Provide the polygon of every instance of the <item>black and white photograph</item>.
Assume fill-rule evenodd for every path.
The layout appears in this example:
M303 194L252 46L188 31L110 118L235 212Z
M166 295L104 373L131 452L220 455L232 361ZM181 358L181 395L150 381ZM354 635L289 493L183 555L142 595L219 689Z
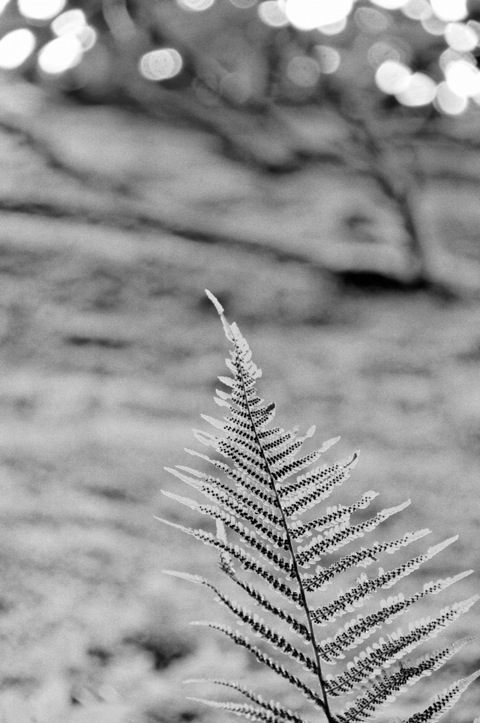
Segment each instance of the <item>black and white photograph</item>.
M0 0L0 723L405 723L480 723L480 0Z

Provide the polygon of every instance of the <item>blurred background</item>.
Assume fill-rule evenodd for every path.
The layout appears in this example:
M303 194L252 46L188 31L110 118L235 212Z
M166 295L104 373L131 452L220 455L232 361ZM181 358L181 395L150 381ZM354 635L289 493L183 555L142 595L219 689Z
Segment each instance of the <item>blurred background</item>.
M317 442L342 434L331 461L361 447L361 463L335 503L371 488L380 492L379 509L412 498L398 529L432 528L431 543L460 532L460 540L403 586L415 590L429 580L474 567L475 573L416 614L425 615L477 591L480 578L478 485L480 453L480 2L473 0L0 0L0 442L0 638L0 720L4 723L165 723L225 721L192 700L181 680L216 675L259 679L259 670L245 654L188 624L193 618L219 619L210 597L162 575L163 568L217 575L215 555L155 522L154 515L197 525L201 521L160 494L162 489L181 491L163 467L189 463L182 448L194 446L190 428L199 425L199 413L215 414L212 396L227 348L222 329L203 289L214 292L245 334L264 373L262 394L277 403L280 425L317 426ZM480 663L480 645L473 641L428 688L406 693L381 720L409 715L451 679L471 673ZM450 722L472 722L480 700L478 684L449 715ZM478 610L448 633L454 638L478 632ZM264 678L271 697L280 697L278 685Z

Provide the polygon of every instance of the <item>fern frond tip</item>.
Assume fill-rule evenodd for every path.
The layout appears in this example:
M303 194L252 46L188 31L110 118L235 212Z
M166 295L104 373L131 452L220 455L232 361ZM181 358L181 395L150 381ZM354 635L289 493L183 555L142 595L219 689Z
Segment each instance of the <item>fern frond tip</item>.
M331 448L332 446L336 444L341 440L341 436L337 436L335 437L330 439L323 443L322 448L321 446L321 451L324 452ZM311 436L308 433L307 431L307 436ZM315 429L315 427L312 428Z
M429 548L427 554L431 555L432 557L442 551L447 547L458 540L459 535L455 535Z
M196 511L199 511L200 506L197 502L189 498L181 496L166 490L161 490L161 494L168 498L173 500L190 508Z
M235 323L229 324L225 316L224 312L224 308L218 300L210 291L206 289L205 292L210 301L212 302L216 310L220 317L224 330L225 334L227 338L230 342L234 343L236 338L241 337L238 327Z
M448 712L465 691L474 681L480 677L480 669L470 675L462 679L457 680L450 686L444 690L433 699L428 707L421 712L415 714L407 720L401 723L434 723L440 719L446 712Z
M190 532L190 529L184 526L166 519L158 516L154 516L154 520L158 521L166 525L175 529L178 529L185 532Z
M220 316L224 314L224 309L220 302L219 301L212 292L211 292L207 289L205 289L205 293L214 306Z
M202 584L203 581L201 577L184 572L168 570L162 570L162 573L169 576L174 577L198 584Z

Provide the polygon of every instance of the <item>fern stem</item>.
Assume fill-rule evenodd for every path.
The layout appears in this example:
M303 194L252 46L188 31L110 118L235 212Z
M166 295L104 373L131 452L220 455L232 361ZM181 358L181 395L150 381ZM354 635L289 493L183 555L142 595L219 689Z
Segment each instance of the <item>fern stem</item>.
M314 629L313 622L311 617L299 567L297 562L296 555L291 534L287 522L286 516L281 503L281 500L270 465L257 431L257 426L251 412L240 362L238 368L239 374L241 381L244 400L248 413L251 425L256 437L256 441L276 498L277 504L281 514L281 520L285 530L288 549L292 558L293 573L298 583L300 600L306 616L307 626L311 641L316 665L318 673L318 678L323 699L323 706L327 719L328 723L335 723L329 706L325 681L322 672L320 659ZM241 354L239 349L235 340L233 339L237 360L241 360Z

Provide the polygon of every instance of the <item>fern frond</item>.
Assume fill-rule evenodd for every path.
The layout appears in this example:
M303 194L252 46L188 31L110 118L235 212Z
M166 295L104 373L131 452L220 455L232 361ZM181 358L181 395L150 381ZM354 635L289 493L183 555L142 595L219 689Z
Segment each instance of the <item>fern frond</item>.
M167 497L187 506L198 512L220 520L240 536L247 544L261 552L261 543L256 539L255 532L263 539L280 549L287 550L288 548L284 535L277 534L259 519L247 511L244 511L245 518L256 529L253 531L237 519L239 512L235 505L226 511L222 510L217 506L201 504L193 500L162 489L162 494ZM289 575L292 567L280 557L275 563ZM224 505L228 507L228 503Z
M371 686L369 690L354 702L348 705L344 711L338 715L338 720L342 723L356 722L360 720L368 720L384 702L394 702L398 694L425 676L430 675L439 669L466 644L473 638L466 638L455 642L452 646L438 650L419 659L409 666L401 666L392 674L383 676Z
M256 588L251 584L239 578L230 566L222 565L222 567L233 580L261 607L266 611L272 614L290 626L293 632L302 637L303 641L310 642L310 636L307 628L294 616L273 604ZM223 593L208 580L200 576L178 571L167 570L163 570L164 574L179 578L193 583L202 585L212 590L221 600Z
M413 533L408 533L401 538L396 540L383 543L376 542L369 548L361 548L357 551L341 558L326 568L320 568L315 575L308 575L306 572L303 576L304 585L306 592L323 591L329 583L331 583L336 576L354 566L365 567L376 561L381 553L392 554L402 548L420 539L431 532L427 527Z
M256 389L262 371L253 363L251 351L237 325L227 322L222 305L207 291L219 314L230 348L226 364L231 376L218 377L224 388L216 390L215 402L223 411L223 418L201 415L213 430L194 430L197 441L212 450L212 456L193 450L186 451L222 474L222 479L184 465L166 469L204 499L200 501L166 491L166 496L215 520L217 534L161 520L220 552L220 568L255 605L248 607L203 577L182 573L168 573L211 589L217 601L262 640L259 647L235 629L217 622L198 623L224 634L307 698L329 723L361 723L405 689L438 669L471 638L438 649L404 665L404 657L451 625L477 601L478 595L442 608L435 616L424 618L390 634L382 633L375 643L363 647L345 667L326 677L321 667L345 658L346 652L363 644L377 631L401 615L422 598L439 593L471 573L470 571L428 583L407 598L401 593L375 603L368 614L356 614L356 610L380 590L388 590L454 542L456 536L435 545L388 570L369 575L362 571L355 583L326 600L319 596L352 567L368 568L382 556L397 553L431 532L425 528L385 542L377 540L341 556L334 553L375 531L382 522L405 509L410 501L385 509L355 524L354 513L368 507L378 493L369 491L353 502L332 504L314 516L305 514L329 498L348 478L358 459L358 453L341 462L315 465L339 438L331 439L312 452L302 452L305 441L313 436L314 426L302 435L297 427L287 430L274 425L275 405L264 400ZM306 723L301 717L278 702L263 700L258 694L239 684L219 680L214 681L244 696L248 702L200 700L210 706L259 723ZM424 710L403 723L429 723L441 716L480 673L476 673L451 685ZM318 638L318 628L349 614L350 620L323 640ZM330 710L330 700L352 694L356 697L335 716ZM273 602L264 591L267 586L279 596ZM264 652L263 642L271 646L272 654ZM297 647L299 638L309 649ZM313 567L311 574L300 569ZM281 652L283 664L275 658ZM308 595L317 596L310 604ZM251 583L249 572L257 577ZM297 636L293 643L289 632Z
M480 669L469 676L458 680L432 699L428 707L421 712L415 714L406 720L402 723L434 723L440 719L446 712L451 709L461 696L474 681L480 677Z
M284 510L287 517L296 517L311 509L316 505L328 498L335 488L340 485L349 478L350 472L355 466L358 460L358 453L355 453L351 459L330 466L326 465L298 478L296 482L289 487L280 488L279 493L282 498L286 498Z
M364 494L360 500L348 506L340 505L328 508L323 516L307 523L293 523L291 527L292 535L294 539L299 540L306 536L310 536L314 530L319 532L325 528L347 522L352 514L359 509L364 509L368 507L371 501L377 497L378 493L373 491L369 491Z
M280 608L274 605L267 599L263 593L247 581L240 579L233 570L232 566L222 565L222 568L237 585L242 589L261 607L266 611L272 614L289 625L291 629L309 643L312 639L307 627L294 616Z
M267 701L249 689L239 684L219 679L206 680L202 679L193 679L184 682L189 683L197 683L202 684L209 683L230 688L241 694L252 702L256 704L267 712L277 717L273 719L279 721L279 723L308 723L292 711L279 704L274 701Z
M284 463L280 468L276 463L276 459L273 460L272 469L273 475L275 482L282 483L291 476L303 469L304 469L320 459L324 452L324 448L322 447L317 450L299 459Z
M246 649L254 655L257 660L265 665L303 693L305 697L315 704L318 709L323 709L324 705L322 697L317 694L299 678L293 674L284 666L251 643L247 638L231 628L225 625L211 622L195 621L194 625L204 626L221 632L231 639L238 645Z
M203 543L218 549L222 552L232 556L240 563L245 570L252 571L268 583L271 588L280 594L287 600L291 602L298 603L298 594L289 587L280 579L260 564L255 558L240 547L219 539L214 535L201 529L197 529L189 528L159 517L155 517L156 520L192 536Z
M330 604L312 611L312 619L319 624L324 624L348 612L352 612L355 607L359 607L379 589L389 589L401 579L409 575L458 538L455 536L428 549L426 553L413 558L394 569L387 572L380 571L379 577L370 579L364 574L359 578L360 582L341 595Z
M287 720L293 719L287 719L260 706L253 706L246 704L231 702L226 702L207 699L194 697L189 697L190 700L202 703L216 709L223 710L248 720L260 723L282 723Z
M231 611L238 619L242 623L248 625L254 634L270 644L277 650L287 655L293 660L297 661L304 669L314 673L314 675L318 675L318 671L317 666L314 660L293 645L282 635L266 623L259 615L240 605L212 584L202 578L199 578L192 581L205 585L215 593L217 601L221 603Z
M273 471L276 472L280 470L282 465L294 460L296 455L300 452L306 440L312 436L316 427L312 426L303 437L297 437L295 433L290 443L285 443L278 438L262 445L269 462ZM318 450L319 456L323 454L325 450L322 448Z
M471 574L473 570L469 570L458 574L458 575L438 580L434 582L426 583L421 591L406 599L402 593L381 602L380 610L366 616L361 615L352 619L348 623L338 630L334 636L326 639L321 645L320 651L322 658L328 662L344 657L344 652L355 648L360 643L366 640L380 627L402 614L412 605L421 599L432 594L438 594L457 582Z
M190 507L201 513L207 514L221 521L240 536L252 549L258 551L261 556L277 569L281 570L288 576L293 577L293 566L280 556L267 544L258 539L254 532L235 519L234 515L229 515L212 506L198 504L191 500L179 496L167 491L161 491L164 495ZM286 549L285 541L277 535L275 535L262 527L262 537L269 539L273 545ZM201 530L195 530L196 534Z
M260 505L242 492L237 489L232 489L219 479L198 472L195 477L185 474L183 470L194 472L191 468L178 467L172 468L165 467L166 470L222 507L226 511L232 514L237 514L245 519L251 517L252 513L264 524L271 524L276 530L283 530L280 516L269 508Z
M360 524L351 527L347 524L336 525L332 528L327 530L323 535L319 535L305 546L299 546L297 559L301 566L307 567L317 562L325 555L336 551L345 545L373 530L384 521L393 515L402 511L410 504L410 500L394 507L385 509L380 512L374 517Z
M206 446L210 446L217 452L226 458L233 461L237 468L248 474L263 472L266 480L268 478L268 471L264 459L257 449L254 441L248 442L244 439L240 441L226 441L223 439L198 430L194 430L195 438Z
M379 670L388 668L424 642L435 637L438 633L452 623L462 614L467 612L480 597L478 594L461 602L448 606L442 610L436 618L411 624L408 633L404 633L400 630L389 635L387 640L382 638L372 646L363 651L362 655L354 658L353 662L348 665L345 673L335 676L327 677L327 687L330 695L338 695L342 693L348 693L373 674L377 674Z
M233 468L220 460L216 460L194 450L186 448L185 451L190 454L208 462L223 472L233 481L239 486L250 490L255 497L272 506L277 508L276 498L274 494L266 487L264 479L256 474L252 474L248 479L243 472Z

